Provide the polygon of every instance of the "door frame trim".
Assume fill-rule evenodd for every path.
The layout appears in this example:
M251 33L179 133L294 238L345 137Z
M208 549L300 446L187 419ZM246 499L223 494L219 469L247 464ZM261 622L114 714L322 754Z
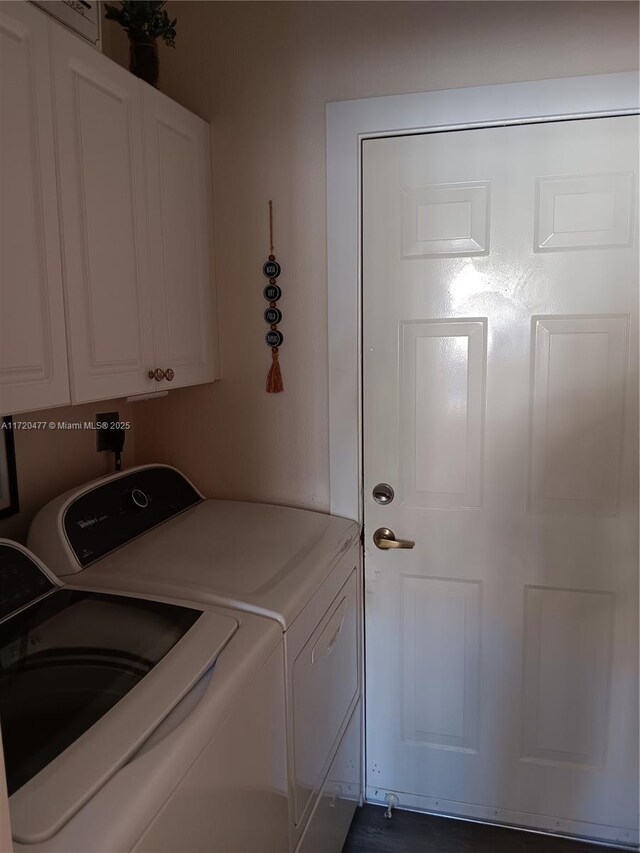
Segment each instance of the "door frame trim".
M328 300L330 512L362 522L362 421L361 318L362 296L361 259L361 154L363 140L376 137L635 114L640 113L638 74L634 72L618 73L464 88L327 103L326 110Z

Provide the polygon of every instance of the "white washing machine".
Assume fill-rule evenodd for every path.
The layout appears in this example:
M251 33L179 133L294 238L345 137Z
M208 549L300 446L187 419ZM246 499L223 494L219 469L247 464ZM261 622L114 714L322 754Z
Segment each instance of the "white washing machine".
M281 633L268 621L255 616L153 596L99 592L61 583L28 549L7 540L0 540L0 711L14 850L65 853L99 851L225 851L261 853L288 849L288 803Z
M228 607L246 613L260 615L279 626L283 636L287 738L290 850L302 853L340 853L355 808L361 797L361 605L360 530L354 521L305 510L253 503L205 499L187 478L170 466L148 465L112 475L62 495L46 506L32 522L28 543L59 577L99 590L118 589ZM164 850L163 835L169 828L162 826L155 840L157 850ZM261 853L272 853L266 842Z

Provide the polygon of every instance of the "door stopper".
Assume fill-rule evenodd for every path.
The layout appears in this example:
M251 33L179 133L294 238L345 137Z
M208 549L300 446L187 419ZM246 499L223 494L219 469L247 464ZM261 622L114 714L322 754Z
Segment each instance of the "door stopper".
M399 803L399 797L394 793L387 793L385 796L385 801L387 804L387 808L383 816L387 819L391 819L393 815L392 814L392 810L398 807Z

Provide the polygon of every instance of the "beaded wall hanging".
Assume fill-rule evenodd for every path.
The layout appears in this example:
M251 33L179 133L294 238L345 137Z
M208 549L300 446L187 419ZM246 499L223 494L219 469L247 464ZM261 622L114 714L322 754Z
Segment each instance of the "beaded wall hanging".
M269 304L264 313L264 318L270 327L265 337L267 345L271 348L272 362L266 381L266 392L271 393L278 393L283 391L283 384L279 359L279 349L283 341L283 335L278 326L282 319L282 313L277 304L282 295L281 287L276 283L281 271L280 265L276 260L274 252L273 225L273 212L272 201L269 200L269 218L270 252L267 260L263 266L263 273L268 279L268 283L265 287L263 293Z

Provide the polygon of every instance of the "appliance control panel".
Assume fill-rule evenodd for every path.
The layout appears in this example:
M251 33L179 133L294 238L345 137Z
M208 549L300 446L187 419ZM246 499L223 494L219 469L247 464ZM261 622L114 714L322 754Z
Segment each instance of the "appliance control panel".
M190 507L203 500L192 486L178 471L164 467L148 467L103 483L76 498L66 509L63 522L66 536L79 564L84 567Z
M36 563L24 551L3 542L0 546L0 620L46 594L55 588L55 584L47 577Z

